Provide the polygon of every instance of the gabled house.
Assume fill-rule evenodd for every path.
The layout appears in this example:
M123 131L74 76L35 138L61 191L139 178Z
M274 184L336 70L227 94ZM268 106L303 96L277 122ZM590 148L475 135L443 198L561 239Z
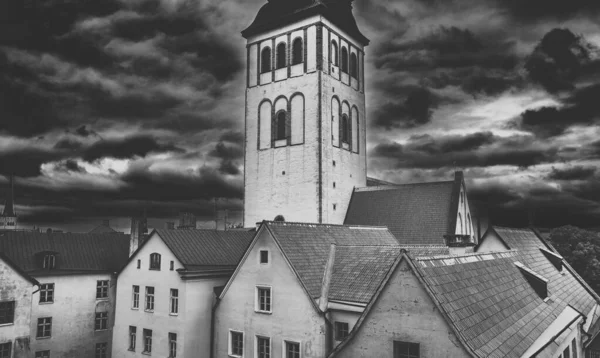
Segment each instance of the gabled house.
M279 222L263 222L232 277L220 294L214 313L213 357L269 357L273 355L288 357L323 357L348 334L394 261L401 249L393 235L384 227L351 226ZM413 247L414 252L437 254L449 253L447 247L440 245Z
M386 226L397 239L401 245L424 244L447 244L451 245L464 241L473 245L477 244L477 237L474 228L469 206L464 179L462 172L456 172L454 180L450 181L417 183L413 184L368 186L363 188L355 188L352 194L344 222L347 225L361 225Z
M484 235L483 243L488 235L499 235L514 247L510 250L470 253L452 256L415 257L409 253L401 254L363 313L348 338L333 351L330 357L366 357L381 356L404 357L436 357L441 356L464 357L583 357L585 344L592 326L597 319L598 303L600 299L566 263L556 259L556 252L531 230L494 228Z
M0 357L5 358L23 358L31 356L30 347L30 331L32 298L32 294L35 288L39 288L39 282L26 273L13 262L6 255L0 251Z
M222 287L228 280L252 239L255 232L247 231L225 231L184 229L182 230L154 230L144 242L135 251L119 273L117 288L118 292L112 354L113 357L142 357L150 355L161 357L209 357L212 309L215 287Z
M30 342L31 356L38 358L53 357L88 357L105 358L110 357L110 349L114 319L116 272L128 259L129 236L122 234L83 234L20 232L7 231L0 234L0 250L25 272L39 282L39 289L33 294L31 303Z

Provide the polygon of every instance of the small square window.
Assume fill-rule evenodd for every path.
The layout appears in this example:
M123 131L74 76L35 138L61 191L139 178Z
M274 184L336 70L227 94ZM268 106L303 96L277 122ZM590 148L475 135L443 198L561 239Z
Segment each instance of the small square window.
M420 358L420 347L418 343L405 342L397 341L393 341L393 358Z
M271 287L257 287L257 297L256 308L257 312L270 313L272 312L271 291Z
M344 340L348 335L349 333L349 324L345 322L337 322L337 320L334 324L335 332L335 340L340 341Z
M42 338L51 337L52 321L52 317L46 317L42 318L38 318L37 329L37 333L36 337L38 338Z
M261 250L260 253L260 263L263 264L268 264L269 262L269 251L267 250Z
M12 324L14 321L15 305L15 301L6 301L4 302L0 302L0 324Z
M243 352L244 344L243 345L244 336L243 332L230 331L230 338L229 355L234 356L241 357L243 356Z
M42 351L36 351L35 354L35 358L50 358L50 350L46 350Z
M4 343L0 344L0 358L11 358L12 344L12 342L6 342L8 343Z
M54 283L50 283L46 284L41 284L40 289L40 298L39 303L53 303L54 301Z

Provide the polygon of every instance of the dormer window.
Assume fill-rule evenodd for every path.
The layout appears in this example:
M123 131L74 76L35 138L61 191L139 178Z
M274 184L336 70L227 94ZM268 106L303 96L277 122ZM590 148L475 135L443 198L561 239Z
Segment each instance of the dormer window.
M43 258L42 267L49 270L55 268L56 258L54 254L45 254Z
M297 38L293 41L292 54L292 64L294 65L299 64L303 62L303 45L302 40L301 38Z
M161 268L161 255L157 253L152 253L150 256L150 270L160 270Z

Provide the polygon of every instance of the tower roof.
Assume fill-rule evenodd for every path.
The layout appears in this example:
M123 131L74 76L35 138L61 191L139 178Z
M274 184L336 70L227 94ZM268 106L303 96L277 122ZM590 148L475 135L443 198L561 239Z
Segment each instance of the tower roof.
M9 190L6 199L3 211L2 216L7 217L15 217L16 215L14 209L14 179L13 175L11 175L9 180Z
M249 27L242 31L242 35L246 38L307 17L319 14L324 16L334 24L346 32L356 40L364 45L368 45L369 41L359 30L352 12L352 0L268 0L267 4L263 5L253 22Z

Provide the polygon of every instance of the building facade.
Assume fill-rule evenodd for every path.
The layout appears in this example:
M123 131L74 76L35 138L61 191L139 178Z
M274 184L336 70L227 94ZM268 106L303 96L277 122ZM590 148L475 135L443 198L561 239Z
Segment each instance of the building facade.
M342 223L353 187L366 186L366 119L364 85L364 48L369 42L360 32L352 15L350 1L312 2L269 1L259 12L251 26L242 32L247 41L247 81L245 115L245 193L244 226L250 227L263 220L272 220L280 214L288 221L323 223Z

